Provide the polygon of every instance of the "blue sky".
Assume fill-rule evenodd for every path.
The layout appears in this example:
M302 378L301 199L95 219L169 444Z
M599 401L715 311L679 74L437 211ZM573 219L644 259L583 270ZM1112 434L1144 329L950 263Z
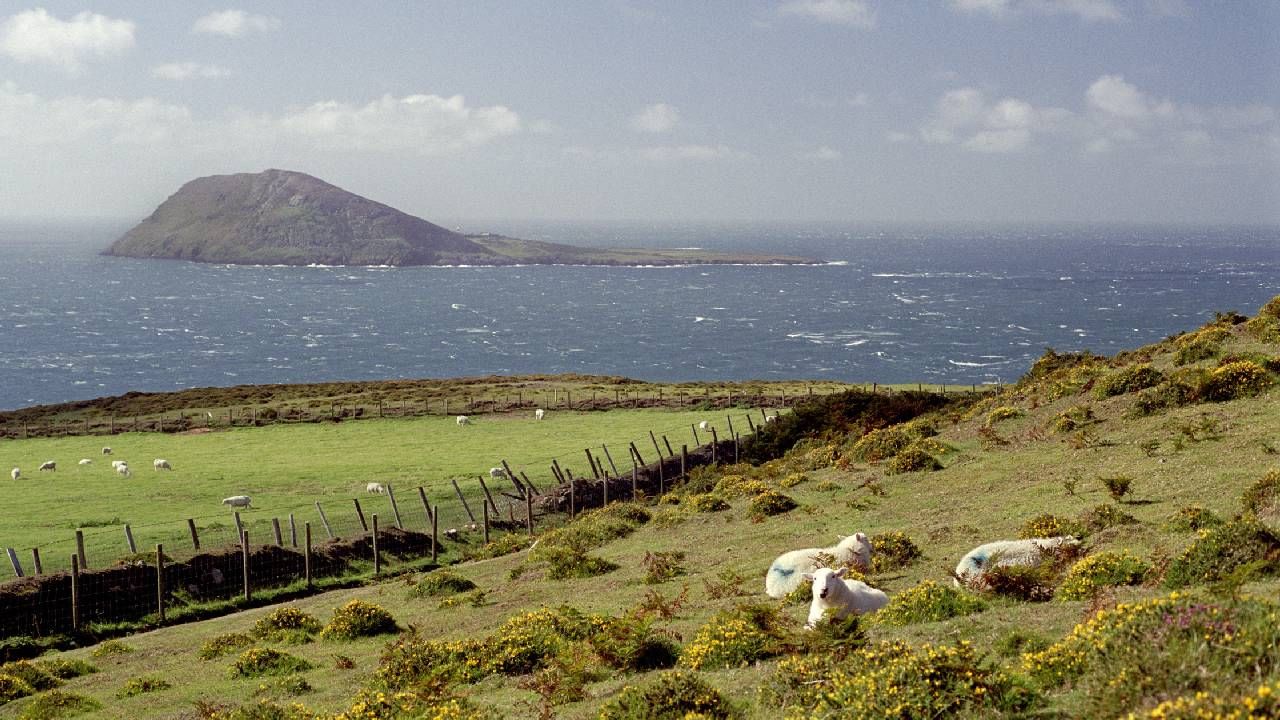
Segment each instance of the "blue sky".
M847 0L470 2L266 3L151 2L0 4L0 218L81 216L140 217L193 176L279 167L300 170L429 219L516 219L912 222L1130 221L1280 223L1280 3L1270 0L1217 3L1170 0Z

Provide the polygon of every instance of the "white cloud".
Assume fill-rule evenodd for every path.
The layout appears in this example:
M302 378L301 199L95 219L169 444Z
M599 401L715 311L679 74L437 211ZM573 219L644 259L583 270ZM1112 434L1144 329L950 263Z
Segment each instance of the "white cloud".
M655 133L664 133L672 130L681 118L677 108L665 103L657 103L645 107L631 120L631 127L638 132Z
M156 66L152 68L152 76L161 79L180 81L197 78L214 79L225 78L231 76L231 71L223 66L190 62L181 63L169 63Z
M788 0L777 7L780 15L802 17L824 23L844 25L869 29L875 27L876 21L875 13L864 0Z
M1058 108L1037 108L1025 101L1015 98L1005 98L993 104L988 102L983 92L975 88L962 88L949 91L938 101L933 116L920 127L920 137L930 144L957 144L971 151L993 153L1012 153L1027 149L1036 134L1057 132L1065 127L1073 117L1071 112Z
M84 11L65 21L51 15L41 7L15 14L0 24L0 52L20 62L53 64L73 73L80 71L82 61L89 57L105 57L121 53L135 47L135 24L131 21L112 18Z
M403 151L426 155L450 153L486 143L496 138L517 133L521 128L519 115L505 106L469 107L461 94L446 98L431 94L398 98L388 95L362 106L336 101L319 102L304 108L291 111L269 121L269 130L323 149L394 151Z
M1090 106L1108 115L1127 120L1139 120L1147 118L1152 112L1153 103L1133 85L1127 82L1119 75L1106 75L1093 82L1085 93Z
M800 159L812 161L831 162L840 160L843 156L841 152L825 145L823 145L813 150L805 152L800 155Z
M958 10L971 13L984 13L998 17L1024 13L1044 15L1072 15L1086 21L1122 21L1125 17L1123 13L1112 0L952 0L951 5Z
M73 96L49 99L30 93L21 93L13 83L0 84L0 138L8 138L29 146L73 145L78 143L126 145L163 143L188 131L192 121L190 111L183 106L168 104L153 98L130 100Z
M191 31L197 33L220 35L233 38L239 38L253 32L268 32L281 28L281 21L276 17L252 14L236 8L207 14L197 19Z

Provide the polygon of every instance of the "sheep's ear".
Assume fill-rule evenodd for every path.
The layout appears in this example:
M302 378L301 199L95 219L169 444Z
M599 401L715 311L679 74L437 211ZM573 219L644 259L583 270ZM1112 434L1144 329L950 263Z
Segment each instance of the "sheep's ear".
M802 579L807 580L811 582L814 581L815 577L813 573L805 573L801 575Z
M862 542L867 542L868 538L864 532L860 532L855 535L855 539L856 539Z
M842 567L834 571L833 575L837 577L844 577L848 569L847 567Z

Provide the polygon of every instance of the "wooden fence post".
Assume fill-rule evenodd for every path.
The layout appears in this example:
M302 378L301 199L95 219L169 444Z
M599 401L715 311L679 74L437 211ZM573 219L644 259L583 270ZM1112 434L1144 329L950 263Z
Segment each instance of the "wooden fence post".
M425 495L425 492L422 486L418 486L417 490L425 515L427 526L430 525L432 517L432 512Z
M71 624L73 630L78 630L80 622L80 560L78 554L72 554L71 559L72 572L71 579Z
M450 479L456 494L464 508L469 518L472 523L476 522L476 518L459 487L455 478Z
M282 529L278 518L274 517L271 520L274 538L276 546L282 547L283 545Z
M288 516L289 523L291 547L296 548L298 547L298 539L297 530L294 515L291 511Z
M490 513L488 505L483 505L483 540L486 546L490 541Z
M130 525L126 523L124 526L124 531L130 554L137 554L137 550L135 540L131 531Z
M606 445L602 444L602 449L612 469L615 476L621 476L611 456L608 450Z
M633 458L632 463L632 481L631 485L632 489L632 494L631 498L634 503L638 495L638 467Z
M576 513L576 482L571 471L567 470L566 471L569 487L569 516L570 520L574 520Z
M389 498L395 522L397 528L403 530L404 527L392 486L390 483L386 483L386 488L387 494Z
M687 470L688 460L688 452L687 445L682 445L681 458L681 480L688 480Z
M310 590L312 587L312 570L311 566L312 554L312 540L311 523L308 521L304 523L304 539L305 543L304 552L304 572L306 587Z
M630 445L631 450L635 455L637 459L642 466L646 464L643 460L641 455L635 445L633 441Z
M526 495L527 525L527 529L530 536L534 536L534 526L533 503L532 495Z
M666 435L664 433L663 438L663 442L667 450L668 457L674 457L675 454L669 441Z
M238 539L242 538L244 531L243 523L242 522L239 511L234 511L233 516L236 528L237 537Z
M602 507L608 506L609 502L609 478L607 475L602 481L602 493L603 491Z
M323 510L319 501L315 501L315 505L321 520L325 528L328 539L333 539L334 537L330 524Z
M516 474L512 471L510 466L504 458L501 462L501 465L505 472L508 479L513 485L518 493L523 496L531 491L523 486L516 478ZM495 506L494 511L496 515L497 510Z
M371 517L372 523L372 544L373 562L374 566L373 571L375 576L380 574L380 558L378 546L378 515L374 512Z
M6 548L13 569L17 578L21 578L25 577L18 557L16 551L12 548Z
M438 505L432 507L429 513L431 522L432 544L431 555L433 563L437 562L438 556Z
M482 476L478 478L483 492L486 499L486 503L482 503L482 507L487 508L491 508L495 517L498 513L494 500Z
M75 534L76 546L76 551L79 561L79 568L87 570L89 568L85 552L83 532L82 529L77 529Z
M691 428L695 442L695 447L700 447L702 443L699 438L696 425L691 423Z
M593 475L594 479L600 479L600 471L596 464L595 460L589 448L583 449L589 463L589 468Z
M710 428L712 435L712 459L713 465L719 465L718 452L718 435L714 427Z
M359 520L362 527L363 532L369 532L369 527L358 498L353 498L353 503Z
M35 575L42 575L43 573L42 565L38 548L32 548L32 557L34 572Z
M200 544L196 525L193 518L188 518L187 521L188 528L194 550L200 550Z
M656 439L656 437L653 431L649 429L649 434L657 455L660 463L663 458L663 454L661 449Z
M249 534L247 530L241 532L242 558L243 580L243 595L246 602L251 600L250 559Z
M156 583L157 593L156 597L158 618L162 624L165 620L164 589L164 567L163 544L156 544L156 567L157 579Z

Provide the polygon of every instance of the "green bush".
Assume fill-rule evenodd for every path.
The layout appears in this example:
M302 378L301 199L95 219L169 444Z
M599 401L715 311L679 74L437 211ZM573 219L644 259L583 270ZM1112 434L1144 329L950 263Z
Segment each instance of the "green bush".
M256 622L250 633L253 637L266 640L299 642L307 640L308 636L320 632L323 626L315 617L293 606L285 606L274 610Z
M1115 526L1137 524L1138 520L1133 515L1126 513L1113 505L1103 504L1089 509L1082 513L1080 520L1087 530L1095 532Z
M1051 514L1042 514L1025 521L1018 534L1018 539L1030 539L1081 535L1084 529L1083 525L1075 520Z
M6 703L13 700L33 694L35 691L28 683L16 677L4 673L0 673L0 704Z
M410 589L409 596L413 598L437 597L467 592L476 589L477 585L472 581L449 569L439 569L425 575Z
M881 533L873 534L869 539L872 546L872 552L870 572L877 574L898 570L906 567L918 561L923 555L921 550L908 535L900 531L888 531Z
M992 425L1005 420L1020 417L1026 414L1021 409L1009 406L998 406L990 411L987 415L985 424Z
M38 665L27 661L9 662L0 667L0 673L20 679L37 692L51 689L61 685L60 679Z
M242 653L232 666L230 672L231 678L249 678L270 675L282 675L306 671L313 667L311 663L302 658L271 648L252 648Z
M1220 526L1199 530L1197 539L1169 564L1164 577L1165 586L1173 588L1222 580L1234 571L1247 565L1261 563L1260 572L1275 572L1280 569L1280 535L1252 518L1232 521Z
M949 586L939 584L931 580L924 580L914 587L891 596L890 603L866 618L876 623L894 626L902 626L925 622L936 622L979 612L985 609L986 603L973 595Z
M1134 392L1156 386L1164 379L1164 374L1147 364L1140 364L1122 369L1103 376L1094 384L1094 394L1099 400L1111 397Z
M748 508L749 515L756 520L785 513L797 507L797 502L791 497L773 490L767 490L754 497L750 502Z
M1220 341L1205 337L1197 333L1188 341L1179 343L1174 359L1176 365L1181 366L1215 358L1221 351L1221 345Z
M783 634L781 622L776 607L761 605L742 605L735 609L718 613L699 629L692 640L684 648L679 661L680 666L693 670L740 667L755 661L777 655L783 650Z
M57 678L64 680L99 672L97 667L83 660L66 658L50 658L33 661L33 664L43 670Z
M852 447L849 454L855 459L865 462L879 462L890 458L909 446L912 442L913 438L899 427L890 427L870 431L857 440Z
M1058 588L1057 597L1062 600L1085 600L1093 597L1103 590L1110 587L1139 584L1151 567L1144 561L1126 552L1104 551L1081 559L1073 565Z
M734 720L743 716L741 711L731 704L724 696L694 673L680 670L671 670L659 674L654 680L643 686L627 686L614 698L601 707L599 720L693 720L703 718L714 720Z
M893 475L911 472L928 472L940 470L944 467L936 458L918 444L912 444L899 452L886 464L885 474Z
M1178 532L1196 531L1221 525L1225 522L1217 515L1208 509L1198 506L1186 506L1176 511L1166 520L1163 527L1168 531Z
M725 511L731 507L719 494L712 492L693 495L688 498L688 504L693 510L704 513Z
M1256 395L1269 386L1272 381L1267 371L1256 363L1246 360L1227 363L1209 372L1204 378L1198 390L1199 397L1208 401L1226 401Z
M687 554L682 551L651 552L646 551L641 563L645 570L645 584L659 584L685 574L685 570L681 563Z
M589 555L583 550L575 547L553 546L546 548L539 547L539 557L547 562L548 570L547 577L554 580L595 577L609 573L619 568L617 564L600 557Z
M680 655L680 647L670 638L654 630L652 617L640 612L632 612L620 617L608 617L592 618L593 628L587 639L594 652L610 667L620 670L641 672L671 667L676 664Z
M101 704L94 699L58 690L51 690L35 698L23 708L22 712L18 716L19 720L52 720L69 717L95 711L101 708Z
M398 628L396 622L389 612L377 605L359 599L355 599L336 609L330 621L320 632L320 637L327 640L353 640L359 638L397 632Z
M135 677L128 679L116 694L117 698L128 698L143 694L161 691L173 687L170 683L158 677Z
M1093 423L1095 419L1092 409L1086 405L1075 405L1059 413L1052 422L1052 428L1054 432L1061 433L1073 432L1089 424Z
M528 548L534 539L525 533L508 533L498 537L487 544L473 550L466 550L465 557L469 560L475 560L490 559L507 555Z
M1190 383L1187 378L1171 378L1156 386L1142 391L1138 394L1133 407L1133 413L1138 416L1148 416L1168 408L1184 406L1196 402L1197 398L1199 380Z
M1280 503L1280 469L1273 469L1245 490L1241 498L1242 506L1246 512L1260 514L1275 510Z
M97 646L91 653L92 657L99 658L117 655L122 655L131 653L135 651L133 647L127 644L117 640L108 640Z
M199 658L205 660L211 660L254 645L255 641L250 635L243 633L230 633L216 636L205 642L198 653Z

